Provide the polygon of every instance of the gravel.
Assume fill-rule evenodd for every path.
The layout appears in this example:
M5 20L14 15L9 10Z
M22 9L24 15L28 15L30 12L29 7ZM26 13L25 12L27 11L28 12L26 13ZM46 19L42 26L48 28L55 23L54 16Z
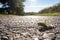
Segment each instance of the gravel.
M0 20L0 37L4 39L4 37L8 37L5 39L9 40L7 39L12 40L54 40L52 39L56 40L60 40L60 16L10 16L6 17L1 17ZM55 28L48 30L47 30L43 32L39 31L40 27L39 25L38 27L38 23L42 22L46 22L44 21L46 20L50 23L56 26L54 26Z

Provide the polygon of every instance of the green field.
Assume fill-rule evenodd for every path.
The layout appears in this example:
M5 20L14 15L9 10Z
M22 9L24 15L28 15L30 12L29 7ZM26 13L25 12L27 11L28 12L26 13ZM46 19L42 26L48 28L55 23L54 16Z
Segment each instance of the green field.
M60 16L60 13L25 13L24 16ZM0 17L3 17L3 16L11 16L11 15L14 16L14 15L11 14L0 14ZM16 16L16 15L15 16Z
M32 14L26 14L26 16L34 15L35 16L60 16L60 13L32 13L34 14L30 13Z
M3 17L14 16L16 15L8 14L0 14L0 18Z

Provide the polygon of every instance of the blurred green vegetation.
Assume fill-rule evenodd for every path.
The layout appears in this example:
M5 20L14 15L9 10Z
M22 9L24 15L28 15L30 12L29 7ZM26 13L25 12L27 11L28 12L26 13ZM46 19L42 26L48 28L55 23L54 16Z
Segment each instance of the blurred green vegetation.
M60 16L60 3L57 4L52 6L44 9L38 12L30 12L24 14L28 16L29 15L40 16Z
M35 13L37 12L31 13L32 12L28 13L24 13L24 16L60 16L60 13ZM17 14L0 14L0 18L2 16L6 16L13 15L13 16Z
M44 9L38 12L41 13L56 13L60 12L60 3L57 4L52 6Z
M25 13L25 16L32 16L30 15L35 16L60 16L60 13Z
M25 2L25 0L3 0L5 1L1 0L0 1L0 6L2 3L2 6L0 8L0 14L10 14L21 15L25 15L23 14L24 12L24 6L23 2Z
M3 17L14 16L15 16L17 15L7 14L0 14L0 18Z
M12 11L10 10L11 13L6 12L5 10L4 11L1 8L0 11L3 13L0 13L0 16L6 16L6 15L20 15L23 16L24 15L24 16L60 16L60 3L58 3L59 4L53 5L52 7L46 8L38 12L28 12L26 13L26 12L24 12L24 8L23 7L25 7L23 6L23 2L25 2L22 0L20 1L18 0L18 1L16 0L16 4L14 2L15 6L12 7L13 9L16 6L17 8ZM20 2L18 3L18 2ZM20 3L20 4L19 3ZM11 4L12 5L12 4ZM19 4L19 5L18 4Z

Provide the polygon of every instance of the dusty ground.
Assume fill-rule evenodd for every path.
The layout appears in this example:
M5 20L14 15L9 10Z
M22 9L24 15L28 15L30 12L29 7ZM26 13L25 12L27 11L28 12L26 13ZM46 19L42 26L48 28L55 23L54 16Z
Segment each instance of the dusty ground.
M7 35L11 35L14 38L14 40L53 40L53 38L56 38L54 40L60 40L60 16L7 16L7 17L2 17L0 18L0 32L1 32L1 35L6 35L7 36ZM57 28L51 29L51 30L48 30L44 32L41 32L39 31L40 27L38 25L39 22L44 22L46 20L49 21L49 23L53 24ZM50 38L50 35L52 38ZM46 36L48 36L47 38ZM4 33L2 34L2 33ZM48 33L47 32L48 32ZM48 34L48 35L47 35Z

